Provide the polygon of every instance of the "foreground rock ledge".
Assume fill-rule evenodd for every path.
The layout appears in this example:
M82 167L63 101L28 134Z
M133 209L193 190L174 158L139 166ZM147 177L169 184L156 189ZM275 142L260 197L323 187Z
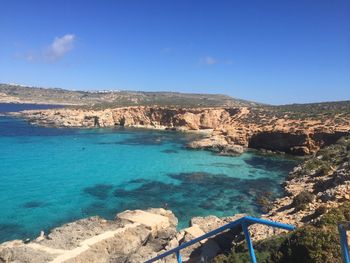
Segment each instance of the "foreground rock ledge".
M236 219L244 215L238 215L221 219L214 216L193 218L189 227L178 232L176 230L178 220L171 211L162 209L149 209L144 211L140 210L128 210L118 214L115 220L106 220L99 217L93 217L66 224L53 230L46 236L42 236L28 243L18 240L6 242L0 245L0 262L19 262L38 263L47 262L58 263L63 262L67 263L88 262L143 262L153 257L216 228ZM232 245L233 240L238 239L242 240L239 233L235 234L231 231L212 239L205 240L182 251L183 261L198 262L202 259L209 260L228 247ZM177 262L173 255L160 262Z
M18 240L3 243L0 247L0 262L31 262L35 263L48 262L56 263L63 262L143 262L147 259L157 255L157 252L163 249L164 244L176 234L177 219L172 212L162 209L150 209L146 211L137 210L133 211L126 211L117 215L115 220L112 221L103 219L99 217L93 217L72 222L52 230L48 236L40 237L26 244L22 241Z

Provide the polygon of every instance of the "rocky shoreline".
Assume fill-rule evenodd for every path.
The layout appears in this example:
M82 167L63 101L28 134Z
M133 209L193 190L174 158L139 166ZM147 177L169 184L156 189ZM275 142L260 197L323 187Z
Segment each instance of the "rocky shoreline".
M12 115L26 118L31 124L60 127L112 127L117 126L202 132L207 132L207 137L189 144L189 148L209 150L229 155L242 153L247 148L253 148L284 152L300 155L312 154L301 164L294 168L284 183L285 196L274 201L261 196L259 204L266 207L267 213L260 217L302 227L318 220L328 211L350 201L350 137L343 137L349 133L349 126L335 125L330 129L325 124L309 121L310 126L303 127L285 118L273 126L264 123L251 121L252 110L247 108L230 108L172 109L157 107L127 107L103 110L73 109L57 109L26 111ZM190 240L238 218L243 215L221 218L213 216L193 218L188 228L177 231L177 219L171 211L162 209L149 209L144 211L138 210L119 213L114 220L110 221L97 217L79 220L54 229L47 235L42 235L29 243L18 240L6 242L0 245L0 262L142 262L182 243ZM222 234L191 247L183 251L184 262L198 262L202 259L209 260L242 242L242 235L239 231ZM281 232L264 226L253 225L249 229L254 241L263 240ZM176 262L175 257L169 257L165 262Z
M142 262L227 223L235 220L244 215L236 215L232 217L220 218L215 216L199 217L192 218L188 227L177 232L177 220L172 211L162 209L154 209L127 211L117 214L115 220L108 220L98 217L82 219L56 228L46 235L42 233L38 238L29 242L18 240L11 241L0 244L0 262L26 262L30 263L53 262ZM330 210L350 202L350 136L341 139L336 143L321 150L315 155L296 167L289 175L284 184L285 196L272 202L262 197L259 205L268 206L267 213L260 216L266 219L295 225L299 228L317 221ZM235 245L244 243L242 234L238 228L237 232L233 231L225 232L188 248L182 252L184 262L199 262L203 259L208 261L225 252ZM253 241L265 240L282 232L271 228L259 225L253 225L249 227ZM165 260L159 262L176 262L175 257L169 257Z
M113 127L117 126L168 130L201 132L206 134L205 138L193 142L188 145L189 148L210 150L226 155L242 153L245 149L250 148L281 152L297 155L306 155L315 153L322 147L335 143L340 137L350 134L350 116L340 116L327 121L308 119L297 120L287 116L267 116L266 112L252 108L243 107L231 108L173 108L139 106L135 107L128 107L101 109L68 108L43 110L30 110L12 114L26 119L31 123L36 125L60 127L82 127L86 128L101 127Z
M47 235L43 234L33 241L25 242L18 240L6 242L0 245L0 262L23 262L34 263L50 262L54 263L65 262L129 262L140 263L179 245L214 229L231 221L238 219L241 215L221 219L211 216L205 218L199 217L192 219L189 227L179 231L176 229L178 220L171 211L160 208L156 209L126 211L117 214L115 220L108 220L98 217L94 217L83 219L55 228ZM185 262L190 259L195 262L203 258L212 259L223 249L219 246L228 246L228 240L241 239L239 231L234 235L222 240L206 240L182 251L182 257ZM165 260L159 262L178 262L174 256L170 256Z

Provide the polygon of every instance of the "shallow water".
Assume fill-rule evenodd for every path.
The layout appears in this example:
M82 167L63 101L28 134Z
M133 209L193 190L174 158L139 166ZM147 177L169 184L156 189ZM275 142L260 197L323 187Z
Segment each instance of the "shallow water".
M0 119L0 241L37 236L42 229L46 230L64 223L89 216L98 215L111 219L119 212L128 209L144 209L150 207L162 207L166 204L180 220L180 227L187 226L191 217L208 215L227 216L242 212L256 215L260 212L255 198L265 192L272 192L277 195L281 194L280 183L296 163L295 160L279 157L270 157L249 153L236 157L218 156L206 151L187 150L184 145L199 135L182 133L118 128L102 129L61 129L31 126L22 120L3 116Z

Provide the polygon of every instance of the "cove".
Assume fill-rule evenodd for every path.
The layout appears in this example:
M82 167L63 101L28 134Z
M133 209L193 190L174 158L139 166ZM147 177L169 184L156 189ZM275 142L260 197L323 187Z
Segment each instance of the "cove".
M34 238L43 230L47 231L56 226L82 218L98 215L112 220L116 213L128 209L141 209L166 206L173 211L180 221L179 226L184 228L192 217L209 215L230 216L240 212L256 215L262 212L256 202L256 198L267 192L280 195L282 190L281 185L285 177L296 164L297 160L276 156L265 156L252 152L248 152L236 157L219 156L207 151L188 150L185 146L188 142L196 138L196 134L120 128L100 129L63 129L32 126L23 120L0 115L0 242L17 238Z

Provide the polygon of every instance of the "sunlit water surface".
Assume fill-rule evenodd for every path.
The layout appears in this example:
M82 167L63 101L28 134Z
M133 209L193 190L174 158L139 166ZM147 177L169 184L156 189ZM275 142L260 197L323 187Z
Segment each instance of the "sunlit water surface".
M41 230L47 230L59 225L78 219L96 215L111 219L119 212L128 209L143 209L151 207L162 207L166 205L178 216L180 227L187 226L191 217L208 215L227 216L237 213L247 213L256 216L261 212L256 204L256 198L266 192L281 194L281 182L296 163L295 160L279 157L268 157L249 152L236 157L219 156L206 151L194 151L185 148L186 143L198 136L194 134L145 130L116 128L104 129L63 129L38 127L30 125L24 120L4 116L0 116L0 241L18 238L32 238L38 235ZM36 106L11 105L11 110L32 108ZM0 104L0 112L5 111L10 106Z

